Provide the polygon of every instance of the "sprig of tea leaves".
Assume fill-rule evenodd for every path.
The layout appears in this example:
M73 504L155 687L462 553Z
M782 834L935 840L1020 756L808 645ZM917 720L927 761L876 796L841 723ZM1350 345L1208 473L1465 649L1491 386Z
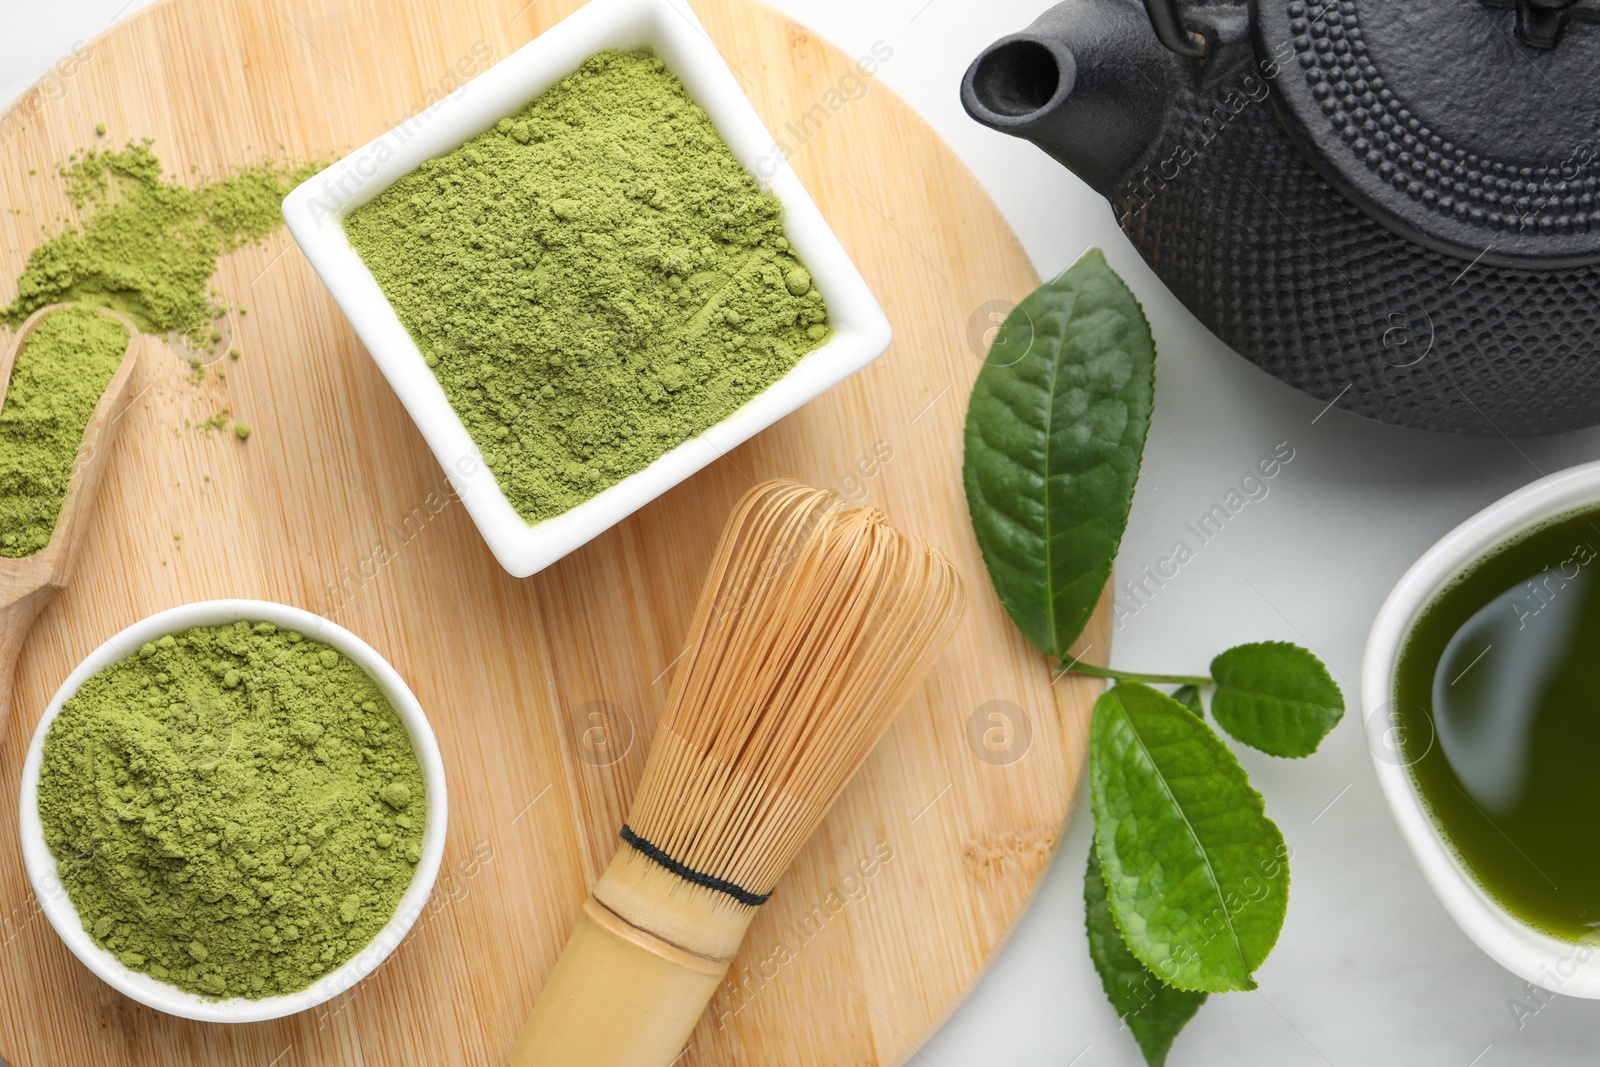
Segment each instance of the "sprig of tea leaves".
M1343 716L1343 697L1322 663L1309 651L1280 641L1243 644L1217 655L1206 675L1127 672L1068 658L1103 594L1128 520L1153 406L1155 346L1138 301L1096 249L1017 305L998 333L972 391L965 429L964 481L973 527L996 593L1012 619L1034 645L1062 662L1058 670L1104 677L1115 683L1096 702L1088 756L1095 836L1085 880L1086 925L1091 957L1108 996L1152 1067L1162 1067L1175 1037L1212 992L1255 989L1255 973L1276 943L1287 907L1289 874L1285 842L1237 758L1205 720L1203 692L1210 689L1213 719L1234 739L1273 756L1309 756ZM1169 697L1152 686L1177 686Z
M1119 682L1178 685L1171 696L1197 716L1204 717L1203 690L1213 688L1212 713L1218 724L1237 740L1270 755L1297 759L1312 754L1343 715L1343 697L1322 662L1312 653L1288 642L1259 642L1235 646L1214 658L1208 676L1160 675L1116 670L1069 661L1057 669L1061 672L1089 674Z

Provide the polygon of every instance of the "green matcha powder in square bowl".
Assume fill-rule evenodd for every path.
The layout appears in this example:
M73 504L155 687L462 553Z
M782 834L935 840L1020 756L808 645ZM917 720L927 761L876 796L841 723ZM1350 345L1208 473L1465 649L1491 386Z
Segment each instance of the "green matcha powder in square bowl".
M304 1011L343 993L377 967L399 945L424 910L442 858L447 818L444 772L435 738L417 701L398 674L375 651L345 629L300 609L256 601L211 601L163 611L123 631L91 654L61 686L35 732L23 769L19 818L24 862L42 909L69 949L101 979L143 1004L177 1016L211 1022L253 1022Z
M880 356L891 341L890 327L877 303L691 12L673 0L594 0L453 95L355 152L291 193L283 207L291 231L422 432L499 562L518 577L542 569Z

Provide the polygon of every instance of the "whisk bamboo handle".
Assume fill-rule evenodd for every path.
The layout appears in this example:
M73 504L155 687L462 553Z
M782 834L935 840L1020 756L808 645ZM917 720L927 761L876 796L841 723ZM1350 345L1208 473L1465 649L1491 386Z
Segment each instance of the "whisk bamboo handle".
M727 970L729 962L698 956L633 926L591 897L585 904L577 924L516 1045L512 1063L518 1067L664 1067L678 1056Z
M514 1049L513 1067L665 1067L677 1058L724 975L755 911L680 882L672 889L675 877L624 845L585 902L577 924Z

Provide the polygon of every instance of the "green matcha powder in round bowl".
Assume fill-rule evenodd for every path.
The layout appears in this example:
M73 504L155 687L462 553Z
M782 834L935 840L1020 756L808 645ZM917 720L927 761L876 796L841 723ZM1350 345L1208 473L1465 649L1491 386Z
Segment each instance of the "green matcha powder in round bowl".
M427 806L423 775L409 733L377 684L358 665L338 651L268 623L237 623L168 634L92 675L62 706L44 740L37 797L40 820L62 884L92 940L127 966L192 994L260 999L303 990L360 952L391 919L420 861Z

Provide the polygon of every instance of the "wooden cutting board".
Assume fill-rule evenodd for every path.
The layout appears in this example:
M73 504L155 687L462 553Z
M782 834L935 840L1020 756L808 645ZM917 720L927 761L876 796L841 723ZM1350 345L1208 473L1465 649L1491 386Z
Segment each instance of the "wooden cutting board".
M151 344L72 588L35 628L18 675L14 723L0 748L0 1058L13 1067L77 1064L500 1064L566 938L580 900L613 851L720 522L737 497L759 478L792 475L880 507L951 554L971 587L971 606L951 647L754 923L744 950L680 1064L853 1066L904 1062L966 993L1028 903L1058 841L1081 764L1094 682L1051 683L1047 662L1018 636L992 593L966 518L960 475L964 408L992 319L1037 284L1019 246L978 184L920 119L850 59L772 11L744 0L695 0L694 7L769 127L795 146L794 166L893 320L897 341L883 359L550 569L517 581L497 567L407 416L284 231L224 259L216 281L244 357L195 387L178 357ZM430 910L379 972L326 1007L278 1022L228 1027L173 1020L115 994L70 956L36 908L14 837L24 746L51 694L80 658L120 628L172 604L235 595L280 601L324 613L373 644L408 680L435 725L451 784L450 842ZM214 175L257 158L329 159L369 140L558 21L576 0L174 0L134 16L88 46L0 118L0 304L11 300L28 251L71 214L53 169L77 148L149 136L170 174ZM255 429L247 442L194 427L225 406ZM1098 661L1110 641L1104 607L1084 642Z

